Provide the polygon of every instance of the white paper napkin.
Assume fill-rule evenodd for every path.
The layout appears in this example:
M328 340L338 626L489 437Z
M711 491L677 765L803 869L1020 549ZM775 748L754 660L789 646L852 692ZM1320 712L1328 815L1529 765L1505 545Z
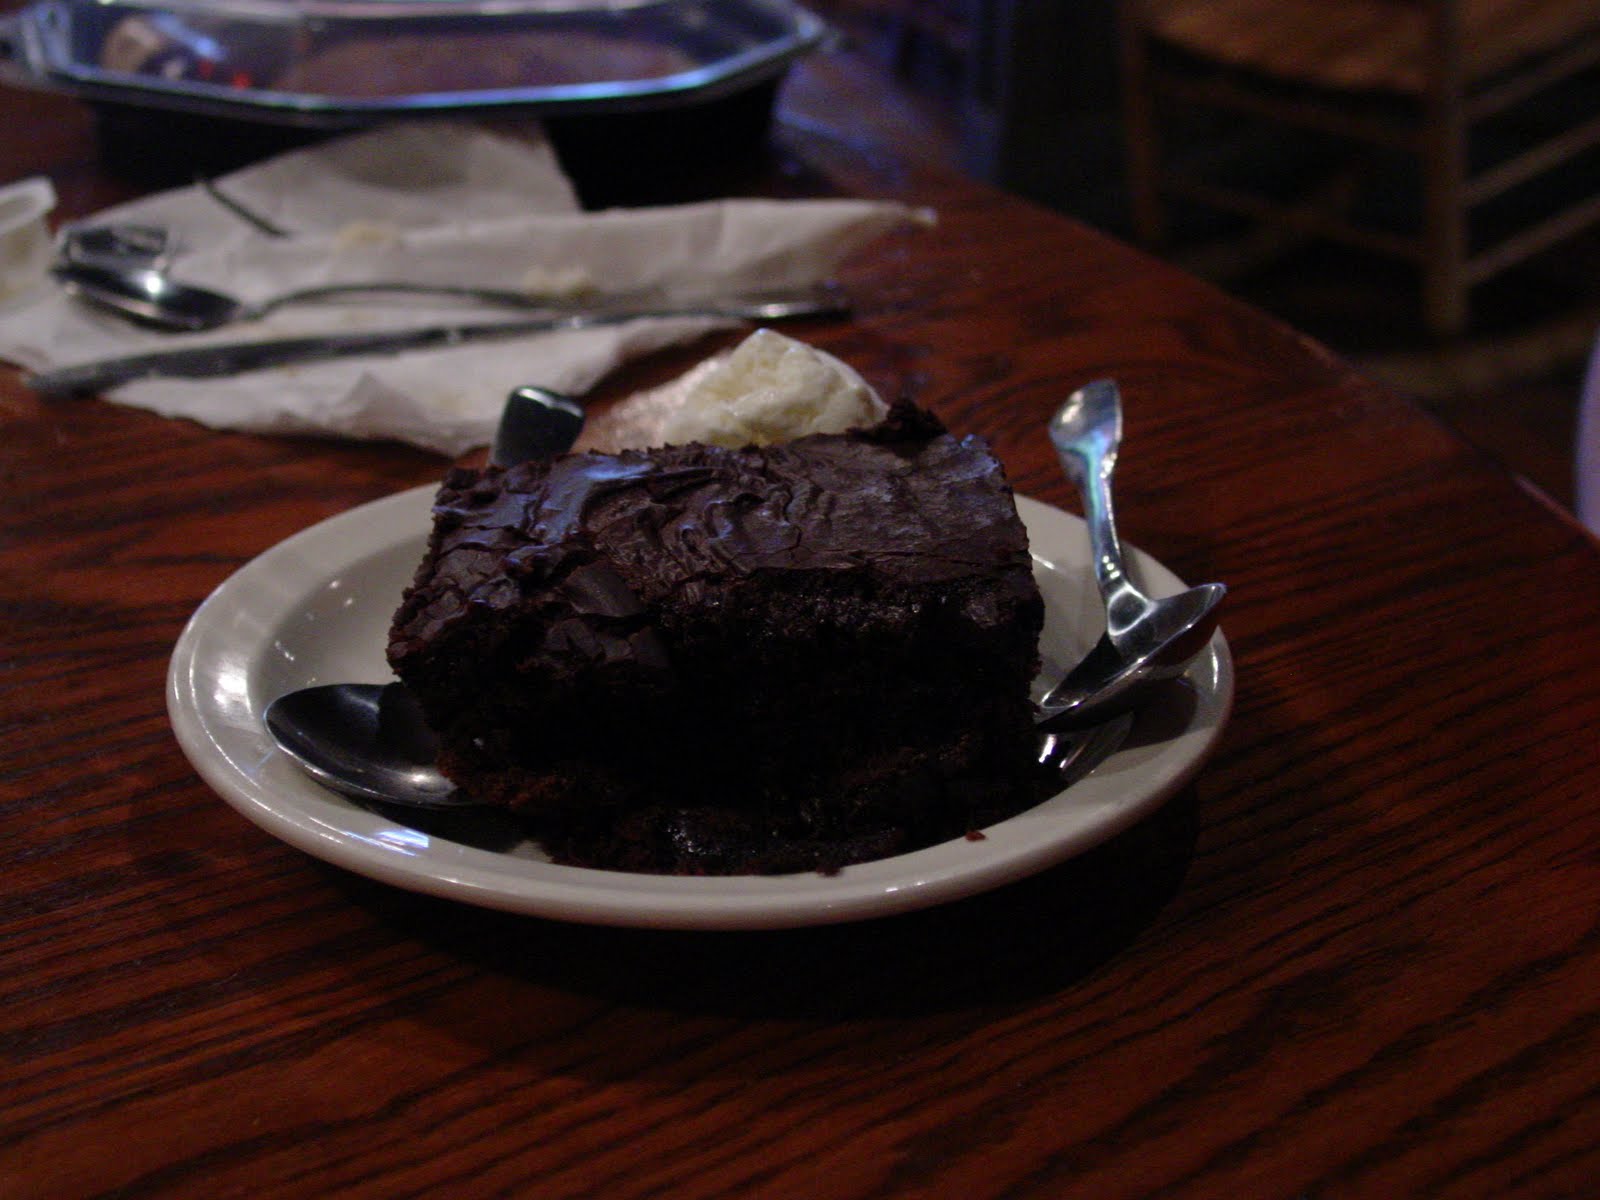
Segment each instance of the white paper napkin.
M731 201L583 214L547 143L462 124L428 122L390 126L297 151L217 180L219 191L291 233L275 239L252 227L197 187L164 193L97 214L94 223L131 222L163 226L177 237L172 275L256 301L302 285L381 279L546 291L774 287L820 281L867 241L920 215L887 201ZM385 357L345 359L209 380L146 380L117 388L108 399L221 428L400 440L451 455L488 443L507 391L526 382L580 394L630 358L699 336L727 321L676 317ZM516 314L444 301L365 295L359 301L285 306L262 320L203 334L170 334L143 330L49 290L33 304L0 320L0 356L36 372L116 355L214 342L420 325L459 318L495 320Z

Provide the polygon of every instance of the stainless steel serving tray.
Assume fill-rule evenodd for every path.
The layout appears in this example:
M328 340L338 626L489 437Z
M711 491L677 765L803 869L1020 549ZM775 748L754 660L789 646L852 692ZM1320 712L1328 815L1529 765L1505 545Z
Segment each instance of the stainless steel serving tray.
M22 86L65 92L93 101L292 126L343 127L394 116L514 108L549 114L645 112L732 95L781 78L795 58L818 46L830 32L821 20L788 0L154 0L39 0L0 21L0 79Z

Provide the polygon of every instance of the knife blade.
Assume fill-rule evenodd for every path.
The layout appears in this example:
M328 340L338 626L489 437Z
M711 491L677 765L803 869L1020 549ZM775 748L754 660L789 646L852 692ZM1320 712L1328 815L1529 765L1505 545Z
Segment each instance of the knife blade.
M397 330L343 333L264 340L226 342L103 359L38 373L24 380L31 389L46 395L80 395L147 378L205 378L246 373L289 364L451 346L536 333L572 330L649 318L685 317L772 320L804 316L835 316L848 312L848 302L836 289L808 288L799 290L752 294L693 304L609 307L495 322L454 322Z
M319 335L257 341L235 341L116 357L56 369L29 376L25 381L33 390L48 395L80 395L147 378L205 378L245 373L285 365L353 356L388 354L554 330L594 323L567 317L544 317L502 322L443 324L402 330Z

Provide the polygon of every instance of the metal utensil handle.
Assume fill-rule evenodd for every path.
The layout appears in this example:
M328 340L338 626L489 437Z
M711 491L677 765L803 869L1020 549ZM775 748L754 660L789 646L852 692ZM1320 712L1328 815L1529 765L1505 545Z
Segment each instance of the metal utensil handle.
M466 299L507 308L563 313L573 311L575 306L571 302L527 292L462 285L436 284L375 280L376 281L329 284L296 289L248 306L250 317L260 317L288 305L305 301L376 294L435 296Z
M1114 641L1148 606L1148 600L1129 577L1116 526L1111 484L1122 436L1122 415L1118 387L1110 380L1098 380L1084 387L1080 394L1088 418L1084 432L1072 440L1053 439L1064 470L1080 490L1084 506L1094 574L1108 613L1108 635Z
M572 318L546 318L536 320L478 325L437 326L394 332L355 333L249 342L232 342L121 357L71 366L31 376L26 381L33 390L52 396L91 393L146 378L205 378L238 374L289 364L371 354L384 354L550 330L572 323Z
M36 391L52 395L85 394L150 377L207 378L248 372L288 364L363 355L383 354L562 330L572 330L650 318L693 317L734 320L776 320L793 317L841 315L849 310L841 296L809 290L784 296L735 297L719 302L631 308L619 307L502 322L435 325L413 329L222 343L101 360L37 374L25 381Z

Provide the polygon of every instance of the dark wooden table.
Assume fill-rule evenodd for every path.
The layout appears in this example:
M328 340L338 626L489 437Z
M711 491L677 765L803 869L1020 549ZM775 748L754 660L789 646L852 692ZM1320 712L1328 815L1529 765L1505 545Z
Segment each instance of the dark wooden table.
M592 928L497 913L399 891L307 858L243 820L200 782L171 736L162 699L168 652L194 607L241 564L312 521L439 476L441 461L396 447L221 434L98 401L44 402L0 369L0 820L0 1196L923 1197L1573 1197L1596 1194L1600 1155L1600 549L1578 526L1427 416L1271 319L1088 229L952 176L917 168L881 144L785 127L761 170L785 188L902 196L939 209L939 229L895 239L851 268L859 319L800 333L995 444L1022 492L1073 507L1041 434L1045 417L1075 384L1112 373L1128 394L1128 440L1119 479L1126 534L1184 575L1230 582L1224 627L1238 660L1238 704L1218 752L1195 783L1146 823L1062 867L980 898L893 919L791 932L698 934ZM0 92L0 182L49 170L72 216L134 191L97 160L87 115L71 102Z

